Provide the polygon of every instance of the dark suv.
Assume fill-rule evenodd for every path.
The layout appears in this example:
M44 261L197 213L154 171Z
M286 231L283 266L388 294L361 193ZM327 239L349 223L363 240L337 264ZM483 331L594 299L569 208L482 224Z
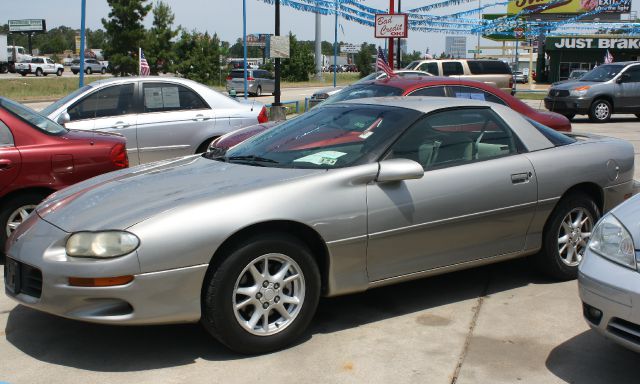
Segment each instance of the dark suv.
M577 80L553 84L544 100L545 106L548 110L560 113L571 119L577 114L588 114L592 121L602 123L608 121L613 113L632 113L640 118L640 61L632 61L600 65Z

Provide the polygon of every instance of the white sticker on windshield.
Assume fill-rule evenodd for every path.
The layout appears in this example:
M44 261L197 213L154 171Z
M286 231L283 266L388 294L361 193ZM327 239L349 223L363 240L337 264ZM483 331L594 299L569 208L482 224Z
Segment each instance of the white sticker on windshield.
M323 151L317 153L300 158L293 161L296 162L305 162L314 164L319 165L335 165L338 159L346 154L346 153L335 151Z

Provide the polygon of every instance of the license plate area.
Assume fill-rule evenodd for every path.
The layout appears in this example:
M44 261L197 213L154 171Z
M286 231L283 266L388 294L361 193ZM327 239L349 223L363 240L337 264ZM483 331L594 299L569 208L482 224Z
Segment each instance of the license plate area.
M20 267L18 262L9 258L6 258L5 269L5 287L9 293L16 295L20 292L20 284L21 280L20 273Z

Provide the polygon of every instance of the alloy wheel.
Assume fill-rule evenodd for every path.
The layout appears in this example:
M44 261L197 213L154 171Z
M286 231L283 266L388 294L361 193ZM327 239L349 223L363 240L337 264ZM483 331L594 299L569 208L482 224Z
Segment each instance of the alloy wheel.
M29 215L37 206L34 204L30 204L18 208L10 214L6 224L6 232L8 238L13 232Z
M605 103L599 103L595 106L594 113L595 117L599 120L603 120L607 119L610 113L610 111L609 106Z
M236 319L243 329L254 335L261 336L269 336L279 333L293 323L300 312L305 299L305 279L300 267L293 259L286 255L278 253L271 253L260 256L252 261L242 270L234 286L232 302L234 312Z
M558 234L558 251L561 261L568 266L577 266L581 261L593 228L594 223L590 213L583 208L575 208L566 215L562 221Z

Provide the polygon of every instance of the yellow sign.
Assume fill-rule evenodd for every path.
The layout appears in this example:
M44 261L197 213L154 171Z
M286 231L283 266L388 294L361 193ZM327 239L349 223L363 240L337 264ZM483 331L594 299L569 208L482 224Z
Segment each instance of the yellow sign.
M510 15L517 14L522 11L528 11L528 13L559 14L565 13L568 14L578 14L592 11L598 8L607 8L603 13L617 13L624 12L627 8L630 10L631 1L627 0L620 1L618 7L612 7L612 1L608 0L514 0L509 2L507 12Z

